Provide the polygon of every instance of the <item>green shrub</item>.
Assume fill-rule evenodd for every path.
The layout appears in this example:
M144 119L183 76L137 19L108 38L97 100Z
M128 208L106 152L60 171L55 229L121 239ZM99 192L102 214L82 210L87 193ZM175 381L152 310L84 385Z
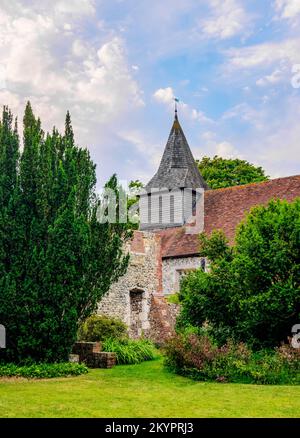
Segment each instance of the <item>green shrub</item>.
M172 294L168 296L167 295L167 299L168 303L173 304L180 304L179 295L178 293L174 293L176 294Z
M214 337L220 340L220 344L224 343L229 336L246 343L257 350L278 346L290 336L292 327L299 322L300 295L300 198L290 203L284 200L270 201L267 206L255 206L237 228L234 247L229 246L223 233L215 231L210 237L200 235L201 256L209 258L210 268L208 273L198 270L189 274L182 279L180 292L181 312L178 323L182 326L188 324L200 327L207 319L219 333Z
M257 182L266 181L270 178L265 175L265 171L261 167L257 167L245 160L228 158L227 159L216 155L212 158L204 156L201 160L196 160L196 163L204 179L212 190L213 189L228 187L247 184Z
M22 366L10 363L6 364L0 364L0 377L12 377L35 378L43 379L44 378L52 378L59 377L76 376L87 373L88 369L85 365L81 364L73 363L62 363L46 364L48 363L40 364L34 364Z
M89 316L95 311L100 300L119 277L125 274L130 256L122 251L124 244L132 235L129 222L116 220L114 224L99 220L99 212L106 214L106 208L118 210L118 202L107 207L105 189L100 196L96 191L96 167L87 148L80 148L75 140L69 112L65 121L65 131L62 135L55 129L46 134L42 128L40 119L35 116L28 101L23 120L23 140L21 144L12 113L4 105L0 125L0 323L6 327L6 349L0 349L0 357L7 363L18 363L29 357L36 362L53 363L66 361L77 336L78 322ZM124 191L114 174L104 186L113 192L118 200Z
M117 357L117 364L137 364L141 362L154 359L156 355L156 350L154 346L150 341L142 339L143 340L132 340L128 338L120 339L119 340L110 338L105 341L102 346L103 351L116 353Z
M202 335L191 333L180 333L169 340L165 347L166 358L165 363L168 368L177 373L191 378L195 380L209 381L230 382L265 384L300 384L300 352L289 346L283 346L274 350L264 350L257 352L253 352L243 343L236 343L229 341L220 348L212 337L206 334Z
M120 320L104 316L94 315L90 316L92 317L87 318L81 326L79 330L78 336L79 340L91 342L101 342L109 338L120 339L126 336L127 332L127 328L125 324Z

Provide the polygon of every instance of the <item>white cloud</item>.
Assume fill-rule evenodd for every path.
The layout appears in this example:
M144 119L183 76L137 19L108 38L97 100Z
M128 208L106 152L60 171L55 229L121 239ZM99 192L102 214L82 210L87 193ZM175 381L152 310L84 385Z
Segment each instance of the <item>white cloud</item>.
M222 115L222 119L226 121L232 119L237 118L243 121L253 125L257 128L261 128L263 125L262 115L261 112L256 109L252 107L247 103L243 102L229 109Z
M89 16L95 14L95 4L94 0L59 0L54 2L54 10L57 15L80 16L86 15Z
M85 42L85 41L79 39L75 39L73 42L72 47L72 52L75 56L80 57L85 57L87 54L89 50L88 46Z
M239 153L231 143L227 141L223 141L223 142L217 144L216 147L216 155L217 155L224 158L236 158Z
M161 155L163 150L162 145L154 142L145 137L145 134L138 130L124 130L118 134L118 135L121 140L126 142L133 146L135 150L128 162L130 163L131 167L136 169L134 178L137 178L141 180L145 183L148 182L153 175L153 173L158 167L161 159ZM145 164L145 169L141 169L141 167L136 159L140 154Z
M270 85L274 85L282 81L284 77L284 74L282 70L276 69L278 70L274 70L270 75L267 75L263 77L256 81L256 85L263 87L264 86Z
M220 141L218 137L222 136L216 132L212 131L205 131L201 136L202 141L201 146L198 150L196 156L199 157L206 155L211 157L217 155L223 158L238 158L242 159L244 157L239 150L234 146L233 142L226 140Z
M233 48L227 51L226 54L229 60L228 67L235 70L259 67L264 67L264 68L277 62L288 62L291 64L300 62L300 38L291 38L280 42L268 42L250 46L239 48Z
M233 155L247 160L255 164L263 167L272 178L291 175L295 174L299 174L300 152L299 144L300 130L299 120L300 116L300 100L298 95L288 95L276 101L276 105L269 96L262 96L261 102L253 106L247 103L243 103L234 107L223 115L223 123L219 122L218 137L228 138L230 143L237 146L233 152ZM224 143L217 140L217 136L211 134L207 140L206 150L213 151L216 145ZM231 154L231 150L225 146L224 152ZM240 123L241 121L247 123L242 129ZM224 146L220 146L219 152L221 152Z
M183 108L183 112L186 113L190 114L191 119L195 121L207 123L213 123L213 120L207 117L204 112L193 108L191 109L188 105L184 104L182 104Z
M134 109L142 104L141 91L131 75L132 71L128 64L124 40L112 36L104 43L95 43L83 38L74 38L68 30L73 29L80 36L82 27L82 21L86 16L91 17L95 12L94 1L90 0L62 1L62 0L40 3L34 0L28 8L14 0L10 2L4 0L0 14L0 64L5 65L5 77L6 92L1 91L0 104L11 104L13 111L19 115L23 110L26 100L30 99L34 104L35 110L45 121L47 129L51 129L50 123L61 127L67 108L72 112L74 124L78 127L79 140L89 141L89 132L100 129L103 124L113 124L125 107Z
M281 18L288 19L293 19L300 14L300 4L299 0L276 0L275 3L275 7L276 9L279 13Z
M205 132L201 135L202 139L203 139L208 142L210 141L214 141L216 137L216 133L212 131L207 131Z
M180 115L182 115L187 118L193 121L208 123L214 122L203 113L205 112L200 111L181 101L179 101L178 106L178 110L180 111ZM159 102L165 104L172 112L174 109L174 103L175 95L172 87L167 87L165 88L161 88L155 91L153 95L154 99Z
M264 108L264 117L267 122L264 125L262 130L258 136L256 131L250 132L246 139L240 140L251 159L261 165L271 177L290 176L288 175L299 174L300 152L299 144L300 132L299 117L300 119L300 104L298 96L292 96L281 101L279 118L273 117L270 107Z
M254 157L263 162L273 176L280 172L280 161L284 162L282 173L288 174L299 158L297 138L299 139L299 114L295 118L284 102L286 94L295 94L297 90L292 89L282 97L280 88L273 85L283 82L289 83L292 76L291 65L300 63L300 42L299 33L285 29L287 35L294 36L280 41L282 26L272 35L264 31L256 35L260 44L246 46L240 42L225 52L229 75L225 78L218 74L219 55L215 57L216 47L231 47L227 40L233 45L236 40L229 40L235 36L242 38L252 30L253 18L245 8L252 2L237 0L187 0L183 2L166 1L150 3L142 0L128 13L126 2L122 2L118 16L107 17L114 8L113 4L105 6L103 14L101 9L104 2L93 0L0 0L0 104L10 104L20 121L26 99L32 100L35 112L40 115L48 130L54 124L62 128L66 109L71 111L76 137L80 144L90 146L94 158L100 165L100 174L116 171L129 178L137 170L147 179L152 176L161 156L163 144L156 145L158 138L168 134L158 133L154 142L151 132L147 134L148 112L142 110L143 94L138 83L138 69L153 79L154 101L162 103L170 114L174 113L174 91L173 87L159 88L156 73L162 59L188 53L187 67L197 68L195 61L207 54L209 72L212 66L217 75L202 76L202 63L198 72L192 71L193 80L187 88L186 71L176 78L186 101L178 104L179 115L187 126L186 133L191 142L200 146L199 153L205 152L211 156L215 153L239 156L241 151L252 162ZM230 109L219 120L211 121L198 107L202 101L211 106L215 88L228 86L228 76L234 86L227 91L229 100L236 102L239 97L245 102ZM276 0L278 18L287 20L289 28L299 17L296 1ZM223 99L216 107L217 115L224 104ZM201 85L204 80L212 95ZM195 95L202 98L205 94L205 100L195 100ZM272 153L277 164L272 167ZM197 142L204 130L202 142ZM285 119L285 112L289 114L290 120ZM281 150L288 151L286 158Z
M172 88L171 87L167 87L165 88L161 88L155 91L154 95L153 95L155 99L159 102L166 104L174 103L174 100L175 96Z
M209 4L211 8L211 13L208 18L201 19L198 23L200 30L208 37L213 37L223 39L227 39L245 32L250 23L250 17L244 9L241 3L237 0L211 0Z
M80 100L83 104L89 104L96 105L99 110L102 109L102 113L95 114L99 121L106 121L112 118L127 106L138 106L143 105L143 103L139 89L136 83L131 77L128 65L127 66L125 51L123 41L116 37L105 44L98 50L95 58L91 60L86 60L83 64L83 69L80 80L76 83L76 98Z

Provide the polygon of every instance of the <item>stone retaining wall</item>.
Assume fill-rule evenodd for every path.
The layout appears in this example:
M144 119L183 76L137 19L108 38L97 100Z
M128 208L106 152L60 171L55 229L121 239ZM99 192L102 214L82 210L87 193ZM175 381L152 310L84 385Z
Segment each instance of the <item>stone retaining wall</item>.
M116 365L117 358L115 353L107 352L101 352L101 344L96 342L76 342L73 347L72 351L71 360L74 361L74 357L72 357L77 355L80 363L84 363L90 368L111 368Z

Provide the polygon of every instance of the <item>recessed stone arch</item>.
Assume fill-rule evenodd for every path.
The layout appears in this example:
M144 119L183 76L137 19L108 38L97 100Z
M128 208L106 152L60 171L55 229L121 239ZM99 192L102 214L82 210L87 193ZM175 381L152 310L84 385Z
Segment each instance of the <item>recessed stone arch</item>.
M145 292L142 288L136 287L129 291L130 303L130 333L131 337L135 338L139 338L142 334L143 328L144 312Z

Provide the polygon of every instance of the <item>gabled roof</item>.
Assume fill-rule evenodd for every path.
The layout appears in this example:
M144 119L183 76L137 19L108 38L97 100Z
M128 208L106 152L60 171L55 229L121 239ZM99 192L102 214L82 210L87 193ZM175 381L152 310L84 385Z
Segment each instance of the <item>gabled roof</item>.
M206 191L204 201L204 232L209 236L213 230L223 230L230 243L234 244L235 231L237 226L249 211L253 207L257 205L265 205L272 199L285 199L290 202L297 198L300 198L300 175L275 179L270 181L226 188ZM159 231L162 241L162 257L165 258L193 256L199 254L199 244L198 235L185 233L185 226Z
M145 190L149 190L153 188L158 189L166 188L170 189L181 188L202 188L207 189L208 187L199 171L194 159L191 151L177 117L177 110L175 113L175 117L167 143L157 172L147 185Z

